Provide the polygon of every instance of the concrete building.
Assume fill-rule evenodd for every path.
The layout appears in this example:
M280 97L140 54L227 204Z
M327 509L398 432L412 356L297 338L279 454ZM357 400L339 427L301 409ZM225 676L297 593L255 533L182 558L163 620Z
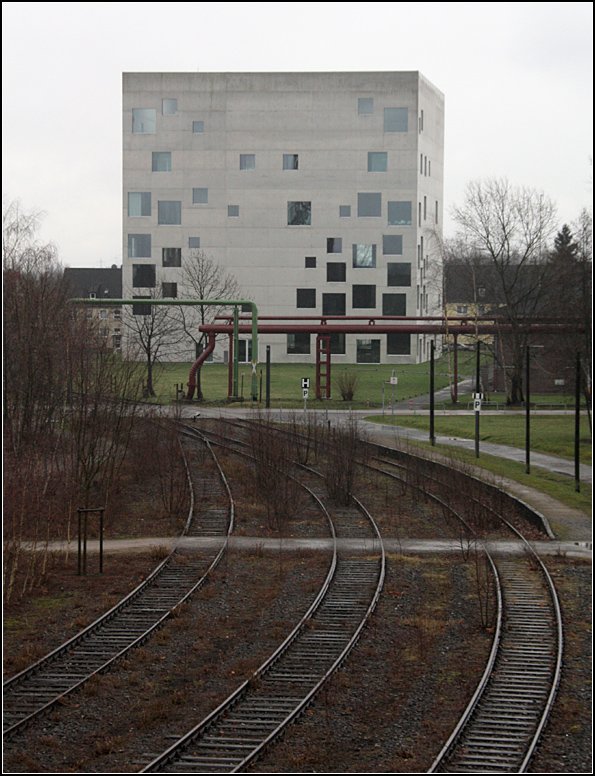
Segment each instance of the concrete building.
M332 72L326 73L125 73L123 79L123 285L125 295L183 297L183 268L199 250L237 278L244 296L257 303L260 316L412 316L438 313L440 308L441 263L431 249L442 228L444 96L418 72ZM373 337L333 334L332 349L334 362L412 363L429 357L429 338L397 332ZM261 345L270 344L274 361L313 361L315 336L295 334L261 337ZM195 354L189 342L187 359Z

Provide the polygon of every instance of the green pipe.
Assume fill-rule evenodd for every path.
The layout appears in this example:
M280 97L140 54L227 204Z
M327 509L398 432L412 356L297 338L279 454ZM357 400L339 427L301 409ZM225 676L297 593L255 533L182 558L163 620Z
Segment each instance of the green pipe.
M75 304L105 307L110 306L120 306L138 304L143 304L174 306L234 306L236 313L239 306L249 306L252 317L252 331L251 335L252 357L252 368L251 393L253 401L257 401L258 397L257 384L258 342L258 310L256 304L249 300L227 300L223 299L209 300L167 299L169 300L157 299L144 300L140 299L98 299L74 298L69 301ZM238 353L237 348L233 358L237 359ZM234 389L237 395L237 384Z

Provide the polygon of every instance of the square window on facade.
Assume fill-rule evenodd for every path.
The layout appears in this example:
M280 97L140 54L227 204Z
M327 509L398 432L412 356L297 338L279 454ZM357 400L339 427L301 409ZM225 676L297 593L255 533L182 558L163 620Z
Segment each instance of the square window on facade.
M133 264L132 267L133 272L132 275L132 283L133 287L154 288L156 283L156 268L154 264Z
M316 289L296 289L296 308L316 308Z
M168 248L162 248L162 266L167 267L181 267L181 248L170 247Z
M315 257L309 256L311 257L305 257L305 268L316 268L317 264L317 262L316 257Z
M376 304L376 285L352 285L352 308L375 308Z
M408 108L384 108L384 132L408 132Z
M298 170L298 154L283 154L283 170Z
M342 238L327 238L327 253L342 253Z
M139 108L132 110L132 132L136 134L156 134L156 109L145 109Z
M400 226L412 224L412 201L388 201L388 225L393 225Z
M228 217L239 217L239 205L228 205Z
M374 109L374 102L373 98L368 97L358 98L358 115L368 115L373 113Z
M380 363L380 340L376 339L356 339L356 363Z
M368 172L387 172L387 162L388 156L387 152L368 152Z
M177 112L177 98L164 98L162 101L162 111L163 115L175 115Z
M380 217L382 208L381 199L381 193L358 193L358 217Z
M158 224L169 225L181 225L181 201L158 201Z
M403 239L402 235L383 235L383 255L403 255Z
M352 244L352 266L355 268L372 268L376 267L376 245L358 244Z
M162 298L177 298L177 282L162 282Z
M310 334L306 333L287 334L287 354L310 354Z
M255 154L240 154L239 161L239 170L254 170L256 166L256 159Z
M351 206L349 205L340 205L339 208L339 216L342 218L347 218L351 217Z
M339 333L331 333L330 336L330 350L331 354L344 355L346 351L345 346L346 341L345 334Z
M192 204L208 204L208 188L192 188Z
M150 316L152 313L152 305L139 303L140 304L132 304L132 314L136 316ZM150 296L145 296L133 295L133 299L150 299Z
M346 282L346 262L327 262L327 282Z
M311 225L311 202L307 201L288 201L287 205L288 217L288 225Z
M193 134L200 134L204 133L204 121L200 120L197 120L192 122L192 130Z
M171 152L152 152L152 171L157 172L170 172L172 169Z
M382 295L382 314L389 316L406 316L406 294L389 293Z
M128 192L128 217L134 217L151 216L151 192Z
M407 333L395 332L396 333L387 334L387 355L410 355L411 351L411 335Z
M407 262L387 262L387 286L411 287L411 263Z
M344 316L346 313L346 294L342 293L323 293L322 314L329 316Z
M190 250L200 249L200 237L195 236L193 237L189 237L188 240L188 246Z
M151 234L128 234L128 258L151 258Z

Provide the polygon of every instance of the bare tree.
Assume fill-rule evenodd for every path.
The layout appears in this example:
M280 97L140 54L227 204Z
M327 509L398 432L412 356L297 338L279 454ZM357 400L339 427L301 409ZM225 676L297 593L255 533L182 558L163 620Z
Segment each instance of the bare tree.
M174 314L171 306L151 304L151 300L161 300L161 293L156 289L150 289L150 293L138 297L138 304L132 305L132 310L124 308L122 320L131 335L128 348L138 348L144 360L146 368L146 381L144 389L145 395L151 397L155 396L154 383L154 373L156 365L162 356L166 353L170 356L175 353L183 338L183 334L178 317Z
M454 218L461 228L461 239L470 251L489 264L498 296L499 320L507 325L505 374L509 403L517 403L523 400L523 361L527 337L522 324L525 317L543 312L549 278L547 268L547 247L555 229L555 207L549 198L530 188L514 188L506 179L490 179L468 183L463 205L454 209Z
M235 277L227 272L200 249L193 249L184 264L180 286L183 298L206 300L231 300L241 298L241 288ZM189 337L194 344L196 359L202 352L207 342L207 335L199 330L199 326L213 321L227 309L226 305L221 305L188 307L184 306L175 309L185 335ZM197 399L202 401L203 397L199 372L197 376Z

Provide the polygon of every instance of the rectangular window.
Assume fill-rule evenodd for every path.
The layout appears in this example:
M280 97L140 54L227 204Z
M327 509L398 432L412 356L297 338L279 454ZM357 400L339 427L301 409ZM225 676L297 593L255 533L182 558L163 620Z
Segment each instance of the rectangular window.
M151 216L151 192L128 192L128 216L132 217Z
M411 351L411 338L410 334L398 332L387 334L387 355L410 355Z
M342 253L342 238L327 238L327 253Z
M339 333L331 333L330 336L330 350L331 354L344 355L345 353L345 334Z
M132 132L136 134L155 134L156 130L156 109L132 109Z
M298 165L299 163L298 158L298 154L283 154L283 170L298 170Z
M403 255L403 240L402 235L383 235L383 255Z
M170 247L168 248L162 248L162 266L167 267L181 267L181 248Z
M411 201L388 201L388 225L393 225L400 226L412 224L412 205Z
M381 193L358 193L358 217L380 217L382 208L381 201Z
M382 314L390 316L406 316L406 294L386 293L382 295Z
M352 244L352 266L355 268L372 268L376 267L376 245L358 244Z
M152 152L152 171L157 172L170 172L172 169L171 156L171 152L165 152Z
M311 225L311 202L307 201L288 201L287 205L288 219L288 225Z
M197 120L192 122L192 130L193 134L200 134L204 133L204 121L200 120Z
M200 237L196 236L193 236L188 238L188 246L190 250L200 249Z
M239 217L239 205L228 205L228 217Z
M152 304L132 304L132 314L136 316L150 316L152 313ZM150 296L133 295L133 299L150 299Z
M376 339L358 339L356 342L356 363L380 363L380 340Z
M158 201L158 224L169 225L181 225L181 201Z
M239 161L239 170L254 170L256 165L256 159L255 154L240 154Z
M387 286L411 287L411 263L407 262L387 262Z
M423 203L423 215L424 221L426 220L427 216L427 198L428 197L424 196Z
M177 298L177 282L162 282L162 298Z
M408 132L408 108L384 108L384 132Z
M419 123L419 128L420 132L423 132L424 126L424 111L422 108L420 112Z
M308 256L310 257L305 257L305 268L316 268L317 264L317 262L316 257Z
M323 293L322 312L323 315L334 316L344 316L346 313L346 294L342 293Z
M326 266L327 266L327 282L346 282L346 262L328 262Z
M301 289L297 288L296 291L296 308L316 308L316 289Z
M208 204L208 188L192 188L192 204Z
M352 308L375 308L376 304L376 285L352 285Z
M163 115L175 115L177 112L177 98L163 98L162 101L162 111Z
M310 354L310 334L306 333L287 334L287 354Z
M373 98L367 97L358 98L358 115L368 115L373 113L374 109L374 102Z
M351 217L351 206L349 205L340 205L339 208L339 214L340 218L347 218Z
M128 234L128 258L151 258L151 234Z
M156 268L154 264L133 264L132 267L133 273L132 277L133 281L133 287L154 288L156 283Z
M368 152L368 172L387 172L387 159L388 155L387 152Z
M420 154L420 175L423 175L423 154Z
M439 205L438 201L435 201L435 224L438 224L439 216Z

